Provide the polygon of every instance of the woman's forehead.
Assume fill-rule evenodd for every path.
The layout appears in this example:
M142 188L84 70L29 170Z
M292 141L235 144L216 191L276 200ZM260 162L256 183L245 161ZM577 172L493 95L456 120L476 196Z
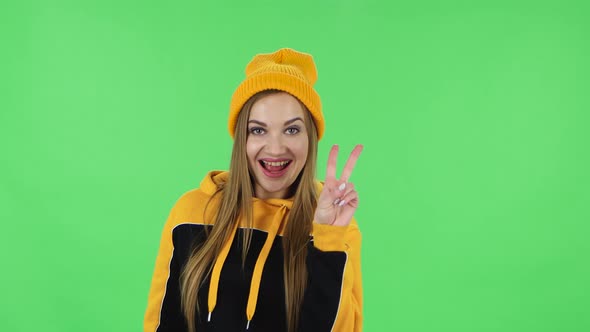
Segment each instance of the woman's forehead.
M269 125L275 122L279 124L297 117L303 118L304 114L304 111L300 103L296 98L289 94L284 92L280 92L263 97L253 105L251 110L249 120L256 120L264 122L268 122Z

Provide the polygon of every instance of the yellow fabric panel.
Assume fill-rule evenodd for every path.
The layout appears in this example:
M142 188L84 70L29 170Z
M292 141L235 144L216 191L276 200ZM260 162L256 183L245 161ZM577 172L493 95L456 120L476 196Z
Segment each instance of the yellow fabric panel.
M159 250L157 256L148 299L147 307L144 318L144 332L154 332L157 328L159 324L161 307L165 294L170 271L170 263L173 252L172 233L174 229L178 224L187 223L202 223L203 215L204 203L208 197L199 190L192 190L181 196L172 209L164 226L161 237Z

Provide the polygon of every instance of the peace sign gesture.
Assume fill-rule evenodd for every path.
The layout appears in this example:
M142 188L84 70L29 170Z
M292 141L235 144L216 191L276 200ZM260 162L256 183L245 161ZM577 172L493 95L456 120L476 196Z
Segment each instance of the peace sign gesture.
M318 202L314 217L315 222L322 224L326 224L338 226L347 226L350 222L358 205L358 194L354 189L354 185L348 181L357 160L363 148L363 145L358 145L354 148L349 157L342 172L340 179L336 179L336 171L337 157L339 149L338 145L334 145L331 149L329 154L326 177L322 191L318 199Z

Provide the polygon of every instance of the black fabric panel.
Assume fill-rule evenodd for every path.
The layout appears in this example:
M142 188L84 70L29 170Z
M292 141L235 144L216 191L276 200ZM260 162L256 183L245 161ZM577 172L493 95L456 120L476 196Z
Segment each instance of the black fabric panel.
M210 279L206 279L198 294L198 299L201 311L197 316L196 328L197 332L217 332L246 331L246 310L253 270L260 251L267 237L267 232L254 230L244 268L242 268L242 242L243 230L239 228L221 272L216 306L212 314L211 321L207 323L208 309L208 295ZM346 255L341 252L321 252L309 244L307 265L309 273L309 281L304 300L299 331L330 331L335 319L339 301ZM247 332L279 332L286 331L286 319L284 289L282 237L276 236L263 270L255 313ZM170 268L171 273L168 282L161 315L161 322L157 332L187 331L186 323L180 309L179 276L182 267L188 258L195 244L202 243L205 238L204 225L183 224L176 227L173 232L174 253Z
M168 280L160 317L160 324L156 331L158 332L179 331L187 331L187 325L181 310L180 303L180 280L179 278L182 267L186 261L191 251L191 243L196 240L202 242L205 238L204 229L202 225L191 225L195 227L185 227L188 225L179 225L173 231L172 237L174 248L172 259L170 263L170 275Z
M308 249L307 265L309 278L303 302L300 321L298 331L330 331L334 324L340 304L341 293L344 271L347 258L345 252L324 252L317 249L310 242Z

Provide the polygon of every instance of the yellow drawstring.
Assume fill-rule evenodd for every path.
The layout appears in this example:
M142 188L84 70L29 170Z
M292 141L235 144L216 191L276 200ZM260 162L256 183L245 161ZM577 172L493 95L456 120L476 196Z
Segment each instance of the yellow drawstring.
M238 227L238 222L236 222L231 233L230 237L226 241L223 246L217 258L212 271L209 291L208 296L208 317L207 322L211 321L211 315L216 305L218 289L221 271L229 252Z
M253 272L247 306L246 312L248 321L247 324L246 329L248 329L255 312L263 268L273 243L287 210L287 206L283 205L275 215L271 226L268 230L267 238L261 250L256 262Z

